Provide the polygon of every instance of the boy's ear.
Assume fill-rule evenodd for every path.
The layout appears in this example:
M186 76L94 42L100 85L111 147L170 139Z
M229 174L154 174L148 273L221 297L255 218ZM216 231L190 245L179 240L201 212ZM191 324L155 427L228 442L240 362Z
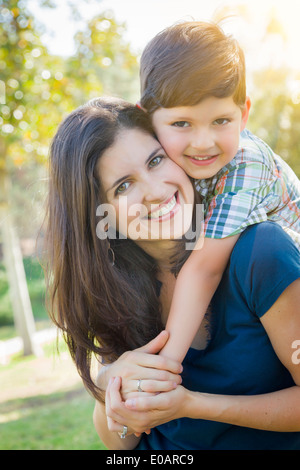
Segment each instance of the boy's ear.
M146 113L147 113L147 110L141 106L141 105L140 101L137 101L136 103L136 107L137 107L142 110Z
M240 131L244 130L246 126L248 119L251 106L251 101L249 97L247 95L246 99L245 104L243 108L242 113L241 127Z

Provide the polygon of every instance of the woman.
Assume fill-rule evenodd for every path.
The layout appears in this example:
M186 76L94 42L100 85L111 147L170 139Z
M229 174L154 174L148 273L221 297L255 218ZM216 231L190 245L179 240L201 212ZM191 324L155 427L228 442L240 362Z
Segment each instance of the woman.
M194 204L194 190L188 177L164 153L153 133L146 115L140 110L119 100L95 100L70 115L61 125L51 147L51 176L48 217L48 243L52 250L49 267L54 320L65 333L69 348L84 382L97 398L94 416L95 426L103 442L111 449L300 449L300 369L292 357L294 341L300 338L300 262L298 250L280 228L270 222L257 225L246 230L234 248L230 262L212 302L207 318L207 326L199 331L184 361L182 377L180 365L156 354L166 343L167 333L158 335L166 321L177 272L188 253L184 237L196 214L184 209ZM92 352L101 357L104 364L100 369L97 388L91 377L90 362ZM113 209L97 230L96 208L104 203ZM106 390L106 398L103 404L100 390Z

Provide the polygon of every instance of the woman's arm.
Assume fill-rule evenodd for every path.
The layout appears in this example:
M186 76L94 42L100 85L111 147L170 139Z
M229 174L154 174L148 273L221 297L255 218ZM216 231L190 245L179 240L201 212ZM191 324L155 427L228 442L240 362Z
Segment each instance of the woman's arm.
M300 339L300 279L297 279L285 290L269 310L261 319L262 323L279 358L291 374L296 386L274 392L265 394L250 396L231 396L207 394L189 391L180 386L174 391L151 397L141 397L127 400L125 406L129 409L141 411L144 415L144 423L149 428L153 427L153 423L165 422L166 417L170 418L170 411L174 409L174 416L179 415L195 419L204 419L227 423L240 426L263 430L282 432L300 432L300 364L294 364L292 360L293 351L292 346L294 341ZM180 389L184 390L184 399L179 395ZM148 412L147 421L145 416Z

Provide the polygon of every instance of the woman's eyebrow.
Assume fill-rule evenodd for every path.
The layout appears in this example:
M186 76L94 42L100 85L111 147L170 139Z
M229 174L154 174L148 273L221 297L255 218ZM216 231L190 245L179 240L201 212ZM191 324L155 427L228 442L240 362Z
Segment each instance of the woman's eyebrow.
M125 175L123 176L114 182L112 186L106 191L106 193L112 189L116 186L120 184L121 182L130 177L130 175Z
M162 150L162 148L160 145L158 148L151 153L148 157L145 162L145 165L147 165L152 158L160 151Z
M106 192L106 193L112 189L116 186L119 185L123 181L129 178L130 176L130 174L126 175L125 175L116 180L112 185ZM146 166L149 162L158 152L162 150L162 147L160 146L152 152L151 153L147 158L145 162L145 164Z

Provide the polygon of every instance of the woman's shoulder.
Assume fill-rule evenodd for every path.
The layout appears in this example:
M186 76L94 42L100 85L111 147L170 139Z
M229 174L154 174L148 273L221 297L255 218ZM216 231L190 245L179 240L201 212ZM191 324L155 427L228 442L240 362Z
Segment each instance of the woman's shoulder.
M258 316L263 315L277 299L286 287L298 278L300 278L300 253L290 236L275 222L267 221L249 227L242 233L235 246L231 256L229 268L229 276L235 284L239 285L239 289L247 300L248 305L255 311Z
M266 221L248 227L240 236L235 246L232 254L235 261L237 262L244 258L247 260L247 266L252 261L264 260L265 263L268 259L272 260L276 258L279 258L288 263L292 258L300 267L300 253L290 237L283 229L280 225L272 221Z

